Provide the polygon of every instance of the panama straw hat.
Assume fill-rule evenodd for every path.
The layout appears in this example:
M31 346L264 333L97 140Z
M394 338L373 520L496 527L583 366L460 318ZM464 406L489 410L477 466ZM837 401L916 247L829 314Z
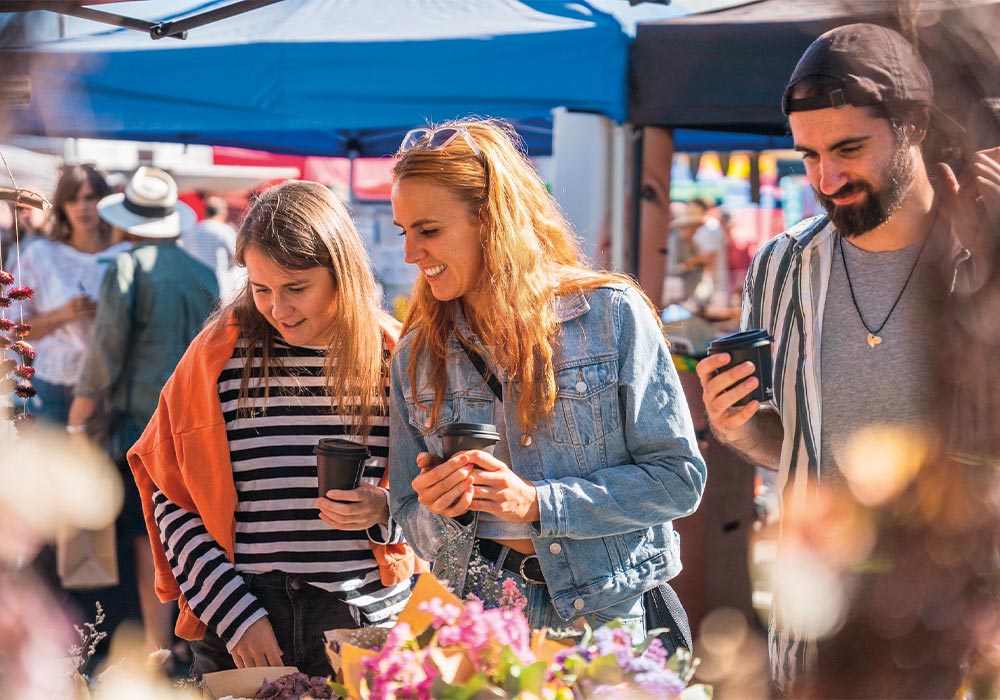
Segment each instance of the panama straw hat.
M144 165L138 169L129 180L123 193L116 193L103 198L98 204L99 215L104 221L133 235L145 238L175 238L183 231L193 226L197 218L193 210L178 199L177 186L171 176L161 169Z
M697 207L687 204L684 208L671 218L670 222L670 226L676 228L687 226L701 226L706 222L706 218Z

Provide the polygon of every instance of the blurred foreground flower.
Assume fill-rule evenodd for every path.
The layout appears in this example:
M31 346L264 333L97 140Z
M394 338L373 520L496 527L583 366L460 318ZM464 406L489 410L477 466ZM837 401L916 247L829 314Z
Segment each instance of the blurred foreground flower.
M105 454L99 449L72 443L65 432L40 425L19 435L13 430L0 425L0 480L4 485L0 497L0 562L14 563L30 561L40 543L53 541L63 528L98 530L113 522L121 507L124 492L120 476Z
M700 685L688 686L697 663L685 649L670 658L654 633L637 646L621 625L613 622L594 631L586 629L576 641L547 639L546 630L531 631L512 582L504 597L516 606L484 610L480 601L472 600L463 604L431 574L421 575L406 609L379 648L367 649L355 645L359 638L333 631L330 654L335 669L340 669L343 684L333 684L336 693L353 700L455 700L471 698L511 698L521 700L570 700L584 698L634 700L711 699L711 688Z

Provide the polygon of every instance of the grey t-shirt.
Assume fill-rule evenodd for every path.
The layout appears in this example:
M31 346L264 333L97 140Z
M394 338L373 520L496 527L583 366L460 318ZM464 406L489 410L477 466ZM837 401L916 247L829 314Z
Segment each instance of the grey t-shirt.
M821 476L825 479L842 479L839 466L850 438L859 428L879 426L902 426L919 427L930 415L934 398L933 362L928 350L934 336L927 330L933 327L932 304L928 304L928 289L934 278L931 250L924 251L910 281L884 326L878 334L882 342L873 348L867 342L868 333L853 302L838 245L835 249L823 316L821 355L822 426L821 431ZM877 328L886 318L921 250L921 242L900 250L875 253L864 251L845 239L843 249L858 306L869 328Z

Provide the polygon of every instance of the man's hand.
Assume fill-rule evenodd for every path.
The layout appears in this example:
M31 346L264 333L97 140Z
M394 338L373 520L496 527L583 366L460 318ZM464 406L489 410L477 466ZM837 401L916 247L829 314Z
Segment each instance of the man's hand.
M736 402L750 394L758 385L753 363L745 362L716 375L715 372L729 363L730 357L726 352L709 356L697 364L697 371L703 390L703 399L713 432L722 441L738 452L750 462L769 469L778 469L784 436L780 416L776 411L763 409L759 401L753 399L744 406L735 406Z
M268 666L281 666L282 653L279 647L271 625L266 615L250 625L233 648L231 653L237 668L246 668Z
M330 526L341 530L350 531L365 530L376 524L387 525L389 516L389 510L386 492L380 488L367 484L361 484L358 488L350 490L329 490L325 496L319 498L317 502L321 519Z
M735 406L736 402L747 396L757 388L759 381L754 375L755 368L752 362L745 362L718 374L715 372L730 362L730 355L726 353L711 354L698 363L696 370L703 389L703 399L710 424L718 438L728 444L736 443L746 437L746 425L758 411L760 404L757 400L750 401L747 405L739 407Z
M439 457L428 453L420 453L417 458L417 466L421 468L421 473L413 480L412 485L418 496L418 501L433 513L442 516L455 518L462 515L468 511L473 499L473 480L471 475L473 468L466 458L454 458L442 463Z
M942 163L937 166L943 185L941 189L942 205L951 223L953 232L963 245L970 250L980 265L990 264L999 242L997 238L1000 227L1000 147L978 151L961 176L957 177L947 164Z

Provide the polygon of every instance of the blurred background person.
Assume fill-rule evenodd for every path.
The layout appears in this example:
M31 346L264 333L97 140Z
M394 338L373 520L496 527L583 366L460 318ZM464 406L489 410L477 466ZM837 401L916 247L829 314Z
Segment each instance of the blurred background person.
M181 245L188 253L214 271L218 280L221 299L230 299L236 287L234 264L236 240L236 230L228 223L228 205L224 199L215 195L209 195L205 200L205 218L195 226L182 234Z
M711 300L711 306L724 306L729 293L729 281L727 263L727 238L720 221L713 213L714 202L700 197L688 201L688 207L692 214L701 217L702 223L696 231L693 238L697 253L691 264L701 266L703 270L702 281L705 286L702 291L705 298Z
M218 286L214 273L176 245L181 232L195 221L193 211L177 199L177 187L170 175L155 167L140 167L132 177L123 192L102 198L96 209L107 224L123 231L132 248L117 255L109 264L100 289L93 340L87 352L68 413L66 431L81 436L104 401L111 403L108 450L121 472L126 486L125 502L117 523L120 560L134 559L140 606L147 641L151 649L172 647L173 609L156 600L153 559L146 533L139 494L124 455L139 436L155 411L158 395L190 343L218 302ZM109 611L109 627L115 611Z
M714 261L714 255L702 253L695 236L705 223L705 217L701 208L695 205L673 202L671 208L670 233L668 239L667 263L662 302L663 306L692 300L705 272L706 264Z
M101 174L91 165L67 165L61 170L52 203L49 238L41 238L22 250L20 258L19 282L34 289L34 295L22 305L31 328L29 339L36 349L35 374L32 383L37 392L32 408L40 419L61 425L66 423L73 387L81 374L84 355L92 339L97 294L107 259L130 246L124 243L111 249L112 229L100 219L97 209L98 201L107 194L107 186Z

